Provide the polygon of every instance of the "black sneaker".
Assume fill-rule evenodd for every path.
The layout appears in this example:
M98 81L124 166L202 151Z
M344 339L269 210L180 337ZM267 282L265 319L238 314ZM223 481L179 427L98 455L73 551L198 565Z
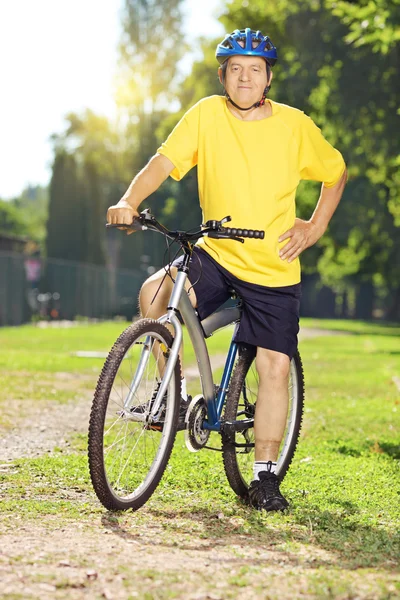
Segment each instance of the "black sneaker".
M189 406L191 399L189 395L187 400L181 399L179 410L179 417L178 419L177 432L186 428L185 419L187 410ZM162 431L164 424L164 415L165 413L163 403L161 403L160 410L159 412L160 416L158 420L151 423L147 428L158 431ZM133 406L130 410L130 414L143 415L149 412L150 408L147 403L139 405ZM159 386L161 384L158 384L157 388L154 392L151 401L152 403L154 401L157 395Z
M177 431L181 431L187 428L185 423L186 413L189 406L191 399L189 395L187 400L185 400L181 397L179 409L179 414L177 427ZM153 430L160 431L160 433L163 429L164 423L163 417L164 413L162 413L161 417L157 422L152 422L149 428Z
M157 384L154 390L150 401L139 405L135 405L130 408L130 412L131 414L140 416L148 414L151 410L154 400L156 399L161 382L157 382ZM159 413L160 413L160 418L161 420L164 412L163 402L161 402ZM137 420L142 420L141 418Z
M289 504L280 492L279 485L279 477L274 473L270 473L270 465L269 465L269 470L259 472L259 480L252 481L249 488L249 497L251 506L259 510L274 511L282 511L288 508Z
M179 416L178 420L177 431L180 431L186 429L186 421L185 423L186 414L192 398L189 394L186 400L181 397L180 405L179 410Z

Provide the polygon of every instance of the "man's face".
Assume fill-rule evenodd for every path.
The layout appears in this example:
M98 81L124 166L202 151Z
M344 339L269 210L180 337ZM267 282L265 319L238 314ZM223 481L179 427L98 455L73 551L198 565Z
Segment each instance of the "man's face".
M240 106L247 107L257 102L261 99L265 87L269 84L266 67L266 62L263 58L250 56L234 56L229 58L226 73L224 85L227 92L233 101ZM272 73L270 79L272 79Z

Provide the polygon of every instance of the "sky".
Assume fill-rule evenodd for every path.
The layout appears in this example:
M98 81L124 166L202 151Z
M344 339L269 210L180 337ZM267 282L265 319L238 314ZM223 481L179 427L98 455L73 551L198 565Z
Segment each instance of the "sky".
M51 172L52 150L49 140L51 134L64 130L64 116L71 111L80 112L86 107L111 117L114 113L113 80L117 58L117 46L120 34L120 11L124 0L0 0L0 198L5 199L18 196L27 185L48 184ZM183 7L185 18L185 31L190 35L223 36L224 31L217 19L222 0L185 0ZM185 71L190 63L187 59L184 64Z

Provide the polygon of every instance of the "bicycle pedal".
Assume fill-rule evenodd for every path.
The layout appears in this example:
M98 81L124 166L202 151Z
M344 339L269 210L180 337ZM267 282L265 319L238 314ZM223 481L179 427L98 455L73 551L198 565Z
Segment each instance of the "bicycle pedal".
M163 425L159 425L155 424L156 425L147 425L145 428L145 429L150 430L161 432L162 432L163 429Z

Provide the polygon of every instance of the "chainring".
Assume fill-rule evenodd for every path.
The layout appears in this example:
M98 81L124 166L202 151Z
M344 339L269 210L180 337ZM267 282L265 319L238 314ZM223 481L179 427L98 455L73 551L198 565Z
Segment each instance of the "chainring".
M197 452L203 448L207 444L211 431L203 429L202 425L207 416L207 409L205 401L202 395L197 395L192 400L187 411L185 420L186 424L185 435L185 444L189 451L193 452Z

